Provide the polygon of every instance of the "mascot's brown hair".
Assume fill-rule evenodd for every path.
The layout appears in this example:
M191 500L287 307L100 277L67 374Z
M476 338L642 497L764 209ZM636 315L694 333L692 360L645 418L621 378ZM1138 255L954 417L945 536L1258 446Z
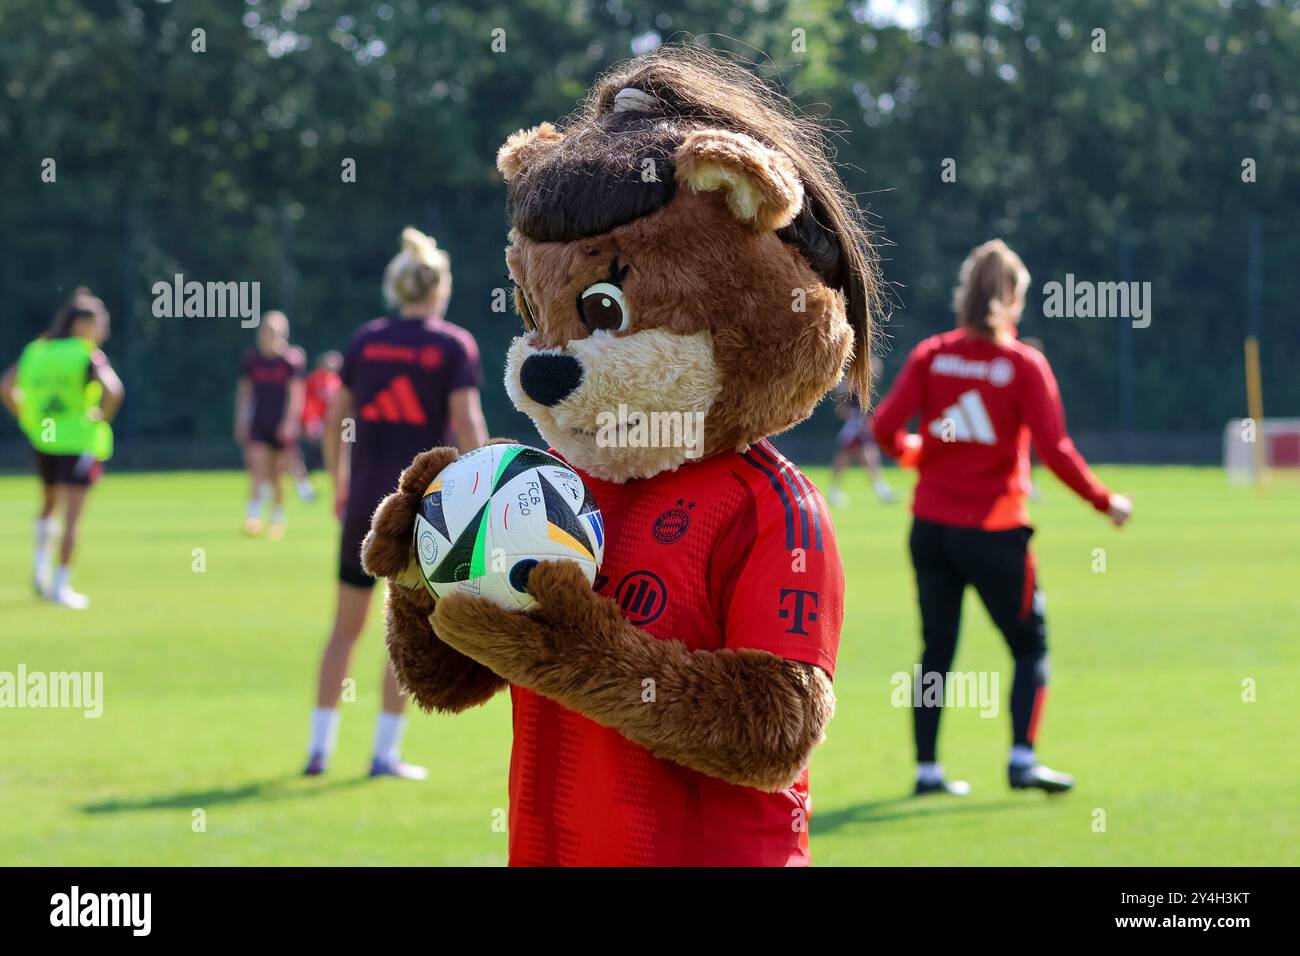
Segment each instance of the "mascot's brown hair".
M388 645L400 680L424 708L452 713L485 701L509 683L514 700L515 743L511 769L510 862L552 864L784 864L808 862L806 767L834 709L831 682L843 608L843 577L824 503L805 477L765 440L801 421L842 377L865 399L868 392L872 319L878 296L875 257L856 210L826 156L821 132L746 70L705 50L674 48L636 59L601 78L581 111L559 128L546 123L511 136L498 155L513 227L506 256L525 330L507 354L506 390L554 449L584 476L605 517L605 561L593 590L572 562L542 562L526 580L537 606L521 614L462 593L434 602L421 586L410 548L413 516L424 489L455 453L439 448L418 457L377 512L363 555L371 574L388 576ZM610 441L606 426L614 414L634 423L655 414L704 422L698 442Z

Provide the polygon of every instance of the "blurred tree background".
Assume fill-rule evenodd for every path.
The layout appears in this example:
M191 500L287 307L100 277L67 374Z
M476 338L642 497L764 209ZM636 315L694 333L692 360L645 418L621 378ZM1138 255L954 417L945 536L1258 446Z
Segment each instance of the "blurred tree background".
M882 340L888 380L914 342L951 325L950 296L958 264L972 245L998 234L1020 251L1035 276L1022 333L1043 339L1083 446L1103 457L1213 460L1222 423L1244 412L1243 341L1252 232L1257 236L1266 413L1300 416L1300 335L1296 331L1300 134L1300 6L1278 0L875 0L847 4L818 0L487 0L433 3L410 0L1 0L0 5L0 358L10 362L74 285L88 284L106 299L115 320L107 350L129 387L118 439L123 464L234 463L230 409L238 358L254 337L234 319L154 318L151 286L181 272L188 280L261 282L262 307L287 311L295 340L313 353L343 346L353 327L382 311L379 276L406 223L428 230L451 254L455 281L449 317L479 337L488 381L484 398L492 432L536 440L529 423L510 408L500 381L503 351L519 320L492 310L493 290L504 287L504 190L494 167L495 149L514 130L569 113L601 69L664 42L699 42L737 52L833 128L839 163L877 230L894 309ZM1136 330L1124 319L1043 317L1042 285L1070 273L1083 280L1151 282L1152 325ZM835 417L825 410L782 445L824 459ZM5 442L5 467L27 467L18 441ZM356 160L356 183L342 182L341 163ZM44 160L56 160L57 181L41 181Z

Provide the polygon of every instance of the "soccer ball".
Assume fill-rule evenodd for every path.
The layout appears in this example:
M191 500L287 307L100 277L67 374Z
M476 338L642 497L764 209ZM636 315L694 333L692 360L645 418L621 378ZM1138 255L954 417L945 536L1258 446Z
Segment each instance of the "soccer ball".
M522 444L494 444L458 457L432 480L422 496L415 523L414 546L423 581L435 599L457 592L483 596L511 609L526 609L536 602L525 590L529 572L541 560L564 558L578 561L589 581L593 581L603 556L604 528L598 505L576 472L558 457Z

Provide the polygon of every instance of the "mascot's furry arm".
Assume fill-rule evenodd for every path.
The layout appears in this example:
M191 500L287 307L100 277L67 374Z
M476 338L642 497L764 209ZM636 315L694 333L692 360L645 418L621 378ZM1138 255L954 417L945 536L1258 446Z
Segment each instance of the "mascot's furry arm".
M373 576L388 578L385 612L388 651L400 684L411 694L422 709L454 713L485 702L507 683L491 670L438 639L429 621L436 602L420 581L413 559L412 540L416 512L427 485L459 455L455 449L443 447L421 453L402 473L398 488L379 505L362 548L363 567Z
M538 604L526 612L509 611L481 598L457 594L439 601L432 620L442 640L484 664L505 679L547 696L646 747L655 755L736 784L775 792L795 782L822 736L835 707L830 679L820 668L751 649L690 652L679 641L659 639L627 622L614 602L593 592L576 562L550 561L534 566L526 586ZM646 700L647 680L654 681L654 693Z

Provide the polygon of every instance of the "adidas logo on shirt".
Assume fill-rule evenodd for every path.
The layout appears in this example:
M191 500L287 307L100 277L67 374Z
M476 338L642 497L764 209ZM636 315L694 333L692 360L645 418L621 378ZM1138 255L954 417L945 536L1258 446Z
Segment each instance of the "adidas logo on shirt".
M361 408L360 416L363 420L416 425L423 425L427 423L427 418L411 380L405 375L398 375L391 380L387 386L375 395L371 401Z
M961 441L989 445L997 444L997 436L981 396L975 388L960 395L957 402L943 411L942 415L931 422L928 429L930 434L946 442Z

